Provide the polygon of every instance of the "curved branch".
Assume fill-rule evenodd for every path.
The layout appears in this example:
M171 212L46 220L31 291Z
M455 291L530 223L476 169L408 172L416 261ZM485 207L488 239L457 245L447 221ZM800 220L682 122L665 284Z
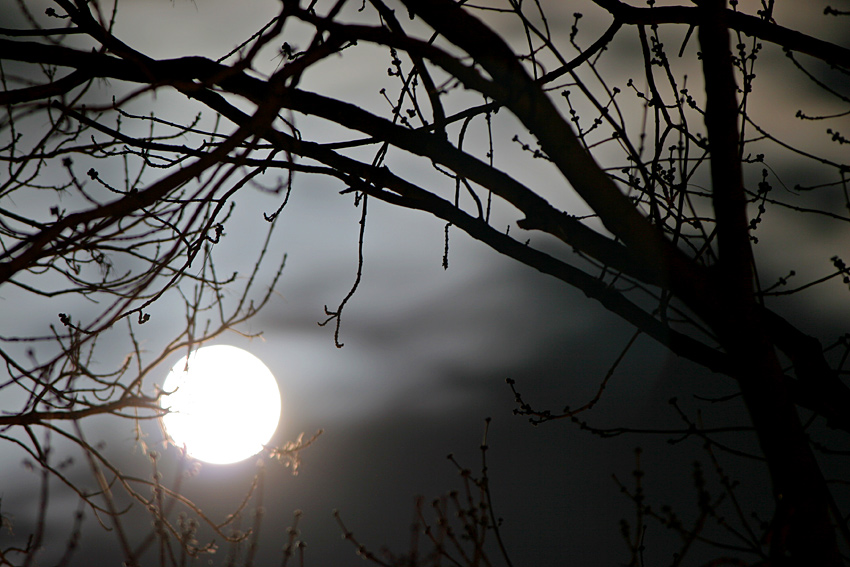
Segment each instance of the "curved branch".
M491 29L450 0L405 0L407 7L450 41L468 53L492 78L498 92L491 96L510 109L537 138L543 151L554 163L574 189L595 212L608 230L621 239L635 260L657 275L656 284L668 285L706 320L710 320L714 310L714 294L706 272L669 241L661 231L647 220L583 147L572 129L546 94L527 73L509 46Z

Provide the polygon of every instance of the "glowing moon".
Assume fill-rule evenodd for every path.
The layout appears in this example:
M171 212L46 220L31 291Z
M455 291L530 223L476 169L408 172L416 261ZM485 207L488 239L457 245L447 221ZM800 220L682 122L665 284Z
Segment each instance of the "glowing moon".
M186 450L191 457L210 463L224 464L237 462L257 454L271 438L277 428L281 411L281 400L278 385L270 370L256 357L244 350L229 345L214 345L195 350L188 357L184 357L173 366L163 385L163 390L168 394L161 397L161 406L171 411L161 419L173 444Z

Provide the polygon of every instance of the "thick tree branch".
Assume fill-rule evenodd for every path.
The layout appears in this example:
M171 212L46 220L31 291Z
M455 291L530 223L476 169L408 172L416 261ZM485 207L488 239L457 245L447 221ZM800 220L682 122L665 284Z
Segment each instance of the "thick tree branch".
M8 105L24 103L66 94L67 92L91 79L85 72L76 71L66 76L49 83L30 87L0 92L0 105Z
M521 226L548 232L606 264L648 283L663 286L664 274L651 264L633 260L623 247L552 207L549 203L504 173L457 149L441 136L421 131L412 131L370 114L356 106L330 98L294 89L287 89L280 101L281 105L304 113L319 116L394 144L419 155L427 156L491 190L521 210L526 217ZM271 95L268 83L201 57L193 57L161 61L147 61L143 67L107 56L76 51L61 47L36 45L36 49L19 49L0 40L0 57L4 56L4 47L13 59L17 53L26 53L26 60L46 64L76 63L76 68L92 72L96 69L100 76L155 85L172 84L190 97L201 90L193 81L210 84L259 104ZM386 36L378 28L370 31L361 29L350 31L347 37L356 31L360 35ZM431 48L426 55L438 57L436 48ZM414 40L403 40L405 44L412 45Z
M723 15L730 29L770 42L790 50L806 54L830 64L850 69L850 49L776 24L757 17L726 9ZM615 19L625 24L636 25L684 24L695 26L699 24L701 19L698 7L668 6L645 8L634 7L619 0L592 0L613 15Z
M555 164L573 188L597 214L607 229L621 240L638 261L660 276L663 287L668 286L687 301L699 302L705 307L700 310L702 317L715 311L713 293L703 270L670 242L661 231L647 220L580 144L575 134L548 97L526 72L508 45L493 31L450 0L406 0L405 5L450 41L468 53L492 78L501 91L495 98L514 113L537 138L543 151Z
M717 275L728 297L735 298L736 312L742 311L744 303L752 305L754 298L752 255L748 229L747 207L748 197L744 189L739 138L737 87L733 72L729 38L724 11L706 9L699 33L706 93L705 125L709 140L710 162L712 185L712 201L715 214L720 259L716 267Z
M726 354L682 333L675 331L596 278L562 261L513 239L433 194L418 187L395 175L387 168L375 169L371 166L341 155L319 144L293 138L274 129L268 129L264 135L265 139L281 150L312 159L328 166L327 172L336 172L336 176L356 190L363 191L378 199L407 208L425 211L452 224L501 253L577 288L589 297L597 300L606 308L642 330L676 354L719 373L738 378L739 369L729 364ZM830 381L831 387L826 390L809 381L811 372L829 370L821 351L808 349L805 363L810 370L802 381L787 377L783 380L798 404L824 416L835 426L850 432L850 421L841 402L850 398L850 394L841 382ZM764 317L771 317L772 323L767 325L773 333L781 333L784 338L781 343L798 349L805 345L816 345L818 341L802 334L776 315L764 309ZM248 120L249 116L227 102L215 93L205 91L196 95L200 100L238 125ZM819 381L829 381L828 377L819 375ZM827 399L822 394L832 392Z

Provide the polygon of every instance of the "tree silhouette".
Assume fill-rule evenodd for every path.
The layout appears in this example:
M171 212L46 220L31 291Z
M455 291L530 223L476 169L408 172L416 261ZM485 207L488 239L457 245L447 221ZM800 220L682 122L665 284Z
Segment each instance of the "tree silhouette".
M840 256L827 250L819 267L772 265L761 250L795 245L798 227L763 229L774 219L814 218L829 231L846 231L850 210L844 143L850 51L840 43L844 11L796 5L797 13L771 0L747 4L714 0L642 8L616 0L558 3L509 1L483 4L435 0L308 3L283 0L278 14L260 30L217 60L198 56L158 59L137 51L112 32L122 14L105 1L54 0L43 16L18 3L31 27L0 30L3 120L0 285L16 295L96 300L97 314L80 321L69 308L48 336L2 336L7 375L2 388L24 398L0 420L5 441L18 444L44 472L64 478L35 429L71 439L87 451L102 494L79 493L88 506L112 519L129 559L138 555L122 533L109 488L118 485L165 523L166 514L133 486L152 483L117 469L86 441L78 422L97 414L152 420L162 413L146 378L169 354L201 343L251 318L269 299L281 268L261 283L274 227L299 174L331 178L360 210L359 266L350 292L325 313L339 347L343 309L353 300L363 271L368 203L375 201L427 213L445 222L445 268L450 261L450 236L459 231L506 256L574 287L676 354L735 382L752 421L774 496L773 518L736 541L743 558L764 565L844 565L840 541L850 544L846 506L822 472L823 459L841 459L841 451L813 441L812 430L827 430L839 445L850 429L850 393L842 378L849 348L845 334L824 346L819 332L796 323L787 300L848 286L850 271ZM237 282L216 272L213 256L237 194L261 182L269 172L284 172L286 178L268 189L282 196L279 210L267 215L268 235L259 245L257 267L234 302L222 293ZM394 83L365 104L341 87L325 94L311 89L310 78L362 52L374 57L363 70ZM154 357L143 356L137 337L153 302L176 296L185 307L186 329ZM105 372L92 366L100 343L110 334L126 337L130 355ZM592 428L577 416L595 404L559 411L532 408L517 392L518 411L536 422L566 418ZM808 108L786 115L791 84L813 89ZM815 35L798 32L787 14L821 11ZM586 10L609 26L584 42L585 19L566 10ZM643 62L626 82L615 68L625 49ZM198 117L169 117L166 103L178 99L192 104ZM395 165L414 158L433 168L430 176ZM535 179L528 169L558 173L560 186ZM504 130L510 130L512 156L497 155ZM686 433L710 438L711 432L692 420ZM106 162L120 164L123 173L101 173ZM633 493L638 510L651 517L652 509ZM300 441L277 453L296 458ZM174 537L185 542L180 528L167 523ZM639 541L634 543L633 564L640 562ZM522 33L508 35L505 21Z

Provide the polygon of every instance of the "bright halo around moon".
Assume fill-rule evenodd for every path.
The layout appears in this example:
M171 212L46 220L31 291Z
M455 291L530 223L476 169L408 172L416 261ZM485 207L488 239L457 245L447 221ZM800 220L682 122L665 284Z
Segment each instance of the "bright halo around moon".
M161 407L170 411L161 418L173 445L186 449L191 457L213 464L226 464L238 462L259 453L272 437L279 423L281 408L280 392L274 376L261 360L244 350L229 345L214 345L195 350L188 357L184 357L173 366L163 385L164 395L161 399Z

